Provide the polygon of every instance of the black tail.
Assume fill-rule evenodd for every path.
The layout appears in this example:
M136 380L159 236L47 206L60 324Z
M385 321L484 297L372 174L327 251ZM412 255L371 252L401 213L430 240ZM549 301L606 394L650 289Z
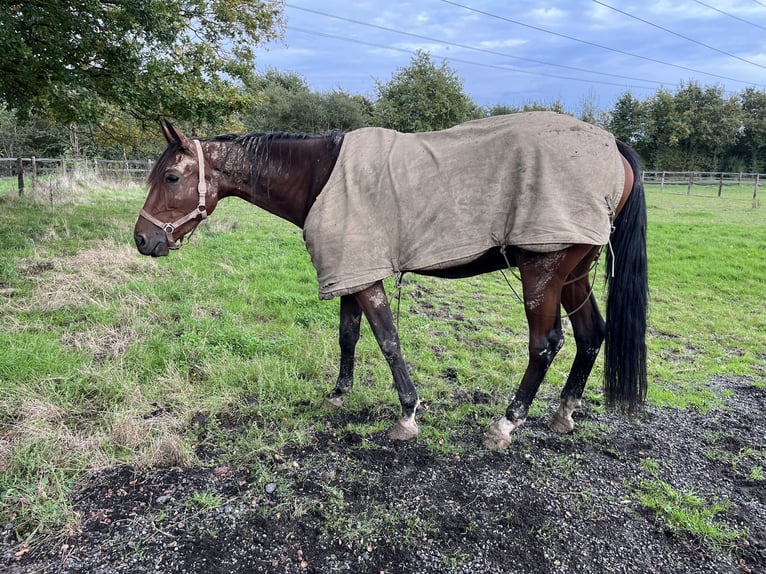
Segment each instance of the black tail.
M632 192L615 221L607 258L607 275L608 291L606 305L606 324L604 382L604 390L607 406L620 406L632 413L641 408L647 392L646 347L645 341L648 303L648 291L646 241L647 216L641 162L638 155L632 148L618 141L618 149L631 165L635 178Z

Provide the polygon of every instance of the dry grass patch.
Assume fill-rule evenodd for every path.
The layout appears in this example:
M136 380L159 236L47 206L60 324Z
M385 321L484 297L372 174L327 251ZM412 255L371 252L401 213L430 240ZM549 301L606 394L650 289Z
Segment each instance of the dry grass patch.
M31 397L22 401L15 410L11 410L10 405L0 403L0 407L7 412L13 422L5 427L5 433L0 439L0 470L4 472L13 466L27 465L37 457L44 458L51 468L77 469L84 468L102 468L108 465L108 457L102 450L102 438L86 429L71 428L67 423L65 410L57 405L38 397Z
M152 416L140 416L133 413L121 413L116 415L109 429L108 434L109 439L114 445L131 453L128 462L139 467L186 467L194 460L194 456L186 444L183 435L185 422L167 413L162 413Z
M53 258L41 256L22 261L19 267L19 273L29 278L35 285L33 295L25 300L17 303L25 310L54 310L66 307L78 307L86 305L107 306L114 304L117 290L131 281L138 275L156 271L156 262L138 255L133 246L108 239L100 242L69 257L59 257ZM121 294L118 301L133 308L147 306L148 302L135 293Z
M91 325L84 331L69 332L62 334L61 339L62 346L91 354L98 360L119 358L130 345L140 337L135 327L129 323L125 324L111 325Z

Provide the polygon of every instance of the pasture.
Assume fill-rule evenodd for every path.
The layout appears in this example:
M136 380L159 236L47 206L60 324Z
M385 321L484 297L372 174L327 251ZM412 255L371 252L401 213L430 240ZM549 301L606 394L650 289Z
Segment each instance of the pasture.
M158 261L140 257L132 243L132 227L145 195L143 188L80 190L58 206L6 193L0 196L0 516L0 563L12 571L81 571L112 563L115 571L183 571L248 562L251 571L472 572L540 565L547 571L602 571L609 565L627 572L698 571L758 571L766 566L766 453L762 415L766 392L766 210L752 208L752 188L727 188L725 197L667 193L648 186L650 306L648 349L650 382L647 412L630 421L601 407L599 362L586 390L585 405L573 435L555 435L544 426L555 405L575 349L570 336L547 376L525 426L506 454L481 450L481 434L505 409L526 364L527 338L523 308L500 274L450 281L406 275L397 307L402 346L423 402L417 443L393 444L384 435L400 410L388 368L366 324L357 351L356 387L339 412L319 408L337 375L337 300L322 303L300 230L238 200L226 200L182 250ZM568 543L585 550L568 554ZM595 286L601 293L603 265Z

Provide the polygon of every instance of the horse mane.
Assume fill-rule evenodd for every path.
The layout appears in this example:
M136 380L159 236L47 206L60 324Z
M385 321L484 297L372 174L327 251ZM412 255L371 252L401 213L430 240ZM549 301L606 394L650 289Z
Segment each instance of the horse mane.
M279 169L290 169L293 149L290 143L311 140L326 140L331 153L338 154L345 132L334 130L322 135L302 133L270 132L243 134L226 134L200 140L227 144L227 149L220 170L239 174L248 180L254 196L259 178L265 178L267 192L268 188L269 173L262 166L268 165L273 154L274 145L288 142L286 163ZM180 146L177 142L171 142L152 168L147 179L149 187L162 182L162 175L172 164Z
M215 137L208 141L225 142L229 145L221 167L222 171L228 171L240 174L248 179L254 198L259 180L266 179L265 186L268 195L270 177L275 174L265 166L269 166L276 146L279 146L279 167L276 173L289 172L291 168L294 148L291 144L298 142L323 140L327 142L330 153L338 154L345 133L336 129L326 134L322 135L302 133L275 132L255 133L240 135L229 134ZM286 152L286 158L284 148L283 143L287 143Z

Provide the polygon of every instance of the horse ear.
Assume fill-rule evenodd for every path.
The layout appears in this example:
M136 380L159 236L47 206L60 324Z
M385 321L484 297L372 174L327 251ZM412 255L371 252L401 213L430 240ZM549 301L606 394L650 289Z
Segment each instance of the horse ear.
M160 120L160 125L168 144L177 143L182 148L186 150L191 150L192 146L191 140L179 130L177 129L167 120Z

